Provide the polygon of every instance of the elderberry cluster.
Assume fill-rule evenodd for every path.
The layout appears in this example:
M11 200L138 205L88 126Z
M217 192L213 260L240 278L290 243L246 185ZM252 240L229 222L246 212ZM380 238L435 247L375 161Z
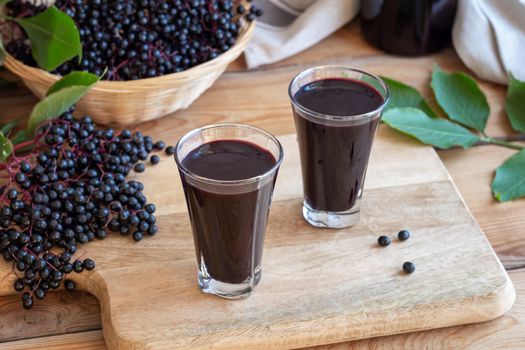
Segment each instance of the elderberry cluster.
M112 80L133 80L164 75L185 70L215 58L232 47L236 41L242 20L252 21L257 17L262 15L262 11L254 5L247 6L242 0L142 0L138 1L122 0L58 0L55 5L74 19L80 34L83 50L82 60L74 59L64 64L54 72L63 75L75 70L88 71L100 76L106 68L108 72L103 79ZM31 56L28 44L24 39L10 41L6 49L17 58L30 65L36 65ZM20 5L21 0L15 0L8 3L9 14L14 17L28 14L27 5ZM42 11L39 6L32 13Z
M0 167L1 172L8 174L8 180L0 189L0 252L5 260L13 263L13 269L18 277L14 284L15 290L23 292L22 299L24 308L29 309L33 306L33 297L43 299L49 289L57 289L63 280L66 290L75 290L75 283L66 277L69 273L95 269L94 260L75 258L75 252L82 256L82 246L95 239L104 239L112 231L139 241L145 236L151 236L157 233L155 205L148 202L143 192L144 186L139 181L126 181L126 176L133 170L141 172L145 167L143 162L150 158L152 164L158 163L158 155L149 156L151 152L160 151L165 148L165 143L161 141L154 143L151 137L145 136L139 131L133 133L129 130L98 129L88 116L77 121L70 113L66 113L59 118L51 121L40 128L34 141L35 147L32 154L14 157ZM172 155L174 148L170 146L165 152Z

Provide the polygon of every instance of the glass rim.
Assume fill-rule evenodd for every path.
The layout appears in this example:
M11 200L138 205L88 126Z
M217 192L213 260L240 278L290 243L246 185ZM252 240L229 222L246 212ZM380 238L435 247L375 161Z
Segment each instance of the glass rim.
M325 120L342 121L355 121L365 119L369 117L372 117L383 111L390 99L390 90L387 84L378 76L372 73L360 69L342 65L323 65L309 68L298 73L290 82L288 88L288 94L290 99L294 106L302 112L317 118ZM297 101L292 91L292 86L297 80L314 71L323 69L337 69L349 71L365 75L377 81L384 90L385 94L383 103L378 107L371 111L361 114L347 115L343 116L320 113L303 106L302 104ZM384 96L378 91L382 97ZM377 90L373 85L372 87Z
M190 131L180 138L175 147L175 160L178 167L183 173L197 180L211 184L218 185L244 185L258 182L275 172L280 166L284 157L284 150L280 141L275 136L263 129L251 125L236 123L216 123L197 128ZM271 141L275 143L279 151L279 155L274 165L267 171L259 175L245 179L235 180L218 180L199 175L191 171L184 166L179 158L178 152L181 146L187 139L196 134L205 130L212 129L225 128L227 127L240 128L258 132L268 137Z

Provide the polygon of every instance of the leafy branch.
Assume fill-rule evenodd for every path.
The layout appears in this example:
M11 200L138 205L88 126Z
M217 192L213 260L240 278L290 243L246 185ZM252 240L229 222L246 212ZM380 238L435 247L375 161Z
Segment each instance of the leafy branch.
M46 97L37 103L33 108L28 120L26 128L13 133L14 129L18 125L18 121L11 122L0 127L0 161L5 161L18 150L33 145L34 141L33 139L35 132L39 125L46 121L59 116L69 110L80 98L86 94L89 90L100 78L88 72L73 72L64 77L51 86Z
M51 6L43 12L32 17L20 18L16 18L4 15L0 15L0 17L17 24L25 31L31 43L31 47L32 55L39 67L49 71L54 70L65 62L73 58L82 56L82 49L79 32L72 18L60 10L55 6ZM0 67L2 64L7 54L0 34ZM0 7L9 1L4 0L0 0Z
M485 95L476 82L471 76L461 72L448 73L442 70L436 65L432 73L431 86L439 106L448 118L440 118L423 97L415 88L388 78L384 78L391 91L391 100L384 113L383 120L389 126L424 143L443 149L459 146L467 149L478 143L482 142L512 149L519 151L498 167L492 184L492 190L495 198L499 201L506 201L525 197L525 145L506 141L486 135L485 129L490 113L490 109ZM505 106L509 120L513 129L519 132L525 132L525 83L516 79L510 73L508 90Z
M44 11L31 17L16 18L1 14L0 17L15 25L20 26L25 32L31 43L32 55L39 67L49 71L53 70L67 61L75 57L81 58L82 50L79 32L72 18L61 11L55 6L51 6ZM28 119L27 127L14 133L18 122L12 122L0 127L0 161L4 161L17 151L32 146L34 134L38 126L45 121L58 116L65 112L79 100L100 78L95 75L85 72L72 72L51 86L45 98L35 105ZM7 53L0 34L0 67L4 63ZM1 80L0 87L8 86L9 82ZM0 0L0 7L6 4L11 0Z

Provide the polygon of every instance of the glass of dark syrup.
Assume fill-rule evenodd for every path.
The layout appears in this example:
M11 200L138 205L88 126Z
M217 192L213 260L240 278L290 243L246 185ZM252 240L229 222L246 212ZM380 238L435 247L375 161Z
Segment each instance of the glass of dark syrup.
M248 297L261 278L261 265L265 232L274 186L279 168L283 158L283 150L281 144L274 136L258 128L239 124L217 124L194 130L184 136L177 144L175 157L183 186L192 227L198 266L198 284L203 292L233 299Z
M369 158L375 133L383 110L389 99L389 91L387 86L379 77L361 70L339 66L320 66L303 71L292 80L289 86L289 96L291 100L296 129L301 161L304 194L303 215L307 222L317 227L338 228L348 227L356 224L359 218L360 203Z

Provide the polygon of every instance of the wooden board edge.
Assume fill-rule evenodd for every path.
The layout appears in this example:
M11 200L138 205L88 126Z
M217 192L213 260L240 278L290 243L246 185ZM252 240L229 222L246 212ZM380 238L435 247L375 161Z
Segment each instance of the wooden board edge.
M511 309L516 300L516 289L506 270L485 233L479 224L467 203L458 188L451 175L443 162L441 161L442 166L443 166L451 184L453 186L454 190L461 201L470 218L482 234L485 242L489 247L492 255L505 275L505 284L494 293L493 297L500 301L498 302L499 308L494 311L493 317L489 318L484 321L495 319L503 315ZM434 148L434 152L438 158L439 156L437 152Z
M381 315L385 323L399 325L386 331L381 330L382 326L377 327L378 331L369 333L366 326L361 327L357 324L351 324L352 315L343 314L323 321L332 325L328 332L324 332L321 336L315 331L317 320L305 321L287 325L284 329L276 329L277 333L273 338L280 335L286 338L286 347L274 347L278 348L297 348L324 345L370 338L393 335L482 322L492 320L501 316L509 310L515 302L516 294L515 288L506 271L502 267L501 283L479 295L473 295L460 299L452 299L448 301L449 307L430 318L421 316L422 314L427 315L437 308L433 303L417 306L407 311L399 319L399 315L392 316L392 321L380 314L369 316L373 318ZM128 339L113 326L108 288L102 274L93 273L86 282L86 289L100 301L103 334L109 349L150 349L153 345L136 339ZM213 344L219 349L267 349L276 345L268 343L268 339L263 338L259 341L255 341L251 338L247 338L236 344ZM456 307L465 303L477 306L476 311L466 315ZM305 337L303 333L294 334L293 329L312 329L311 337ZM405 325L410 324L414 319L418 320L419 327L405 327ZM159 349L164 349L166 344L159 344ZM425 313L420 309L425 308ZM202 348L197 346L196 350Z
M124 349L129 350L150 348L145 344L138 344L136 341L130 342L124 339L113 326L113 322L111 312L111 305L108 288L107 284L103 277L100 273L94 271L85 281L83 286L85 290L95 296L99 300L102 326L102 331L105 343L108 349Z

